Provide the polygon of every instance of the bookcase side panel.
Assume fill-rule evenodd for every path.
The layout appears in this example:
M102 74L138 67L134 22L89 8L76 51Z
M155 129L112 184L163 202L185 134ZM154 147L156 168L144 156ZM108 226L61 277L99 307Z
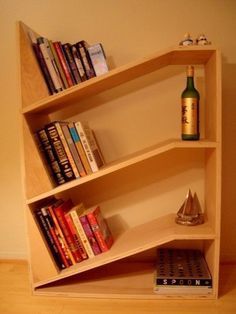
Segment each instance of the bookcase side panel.
M27 212L26 214L28 225L28 234L30 250L30 257L31 279L33 284L37 282L57 275L57 270L55 265L51 257L41 234L37 226L29 207L26 208Z
M52 184L47 173L45 165L40 157L39 153L37 149L26 121L23 116L23 126L24 148L24 163L25 163L24 167L25 173L24 172L25 187L26 197L27 199L47 191L52 188Z
M31 30L21 22L19 22L19 32L20 54L20 63L21 83L21 87L22 107L25 107L45 97L49 96L48 90L40 69L35 56L33 50L28 33Z

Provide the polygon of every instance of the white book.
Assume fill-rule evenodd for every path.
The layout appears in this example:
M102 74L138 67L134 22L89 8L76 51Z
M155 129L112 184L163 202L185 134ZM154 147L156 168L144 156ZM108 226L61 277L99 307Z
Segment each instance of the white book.
M79 205L74 207L70 210L69 214L70 214L77 232L82 242L87 254L89 258L91 258L95 256L93 251L90 245L89 241L79 218L80 215L85 209L82 203Z
M77 121L79 122L75 122L75 126L81 141L83 147L87 158L93 173L99 170L104 164L103 158L94 136L93 132L89 126L87 122L83 122Z
M102 46L99 42L98 44L95 44L88 47L88 51L96 76L98 76L104 74L108 72L108 68L104 51Z
M48 43L47 45L47 41L45 38L41 37L40 36L37 40L39 47L41 51L47 67L52 80L55 88L56 92L62 91L63 90L62 85L62 83L58 72L55 67L55 65L53 62L51 54L50 55L49 50L50 48Z

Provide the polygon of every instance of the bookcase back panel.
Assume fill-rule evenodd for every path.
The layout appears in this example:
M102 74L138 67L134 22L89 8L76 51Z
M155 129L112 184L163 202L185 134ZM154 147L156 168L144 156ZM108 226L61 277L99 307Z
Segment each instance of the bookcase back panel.
M134 152L171 138L180 139L181 134L181 114L180 95L186 83L184 66L171 66L137 79L108 91L73 104L75 105L50 114L50 120L61 120L65 119L71 121L88 121L91 127L94 131L100 147L105 159L108 163ZM197 84L202 96L201 99L202 108L201 113L201 135L204 139L205 130L204 106L205 98L205 83L202 69L200 66L196 71L198 75L197 80Z
M113 231L132 227L151 220L169 213L176 213L182 204L189 188L198 194L199 200L204 210L204 156L204 150L199 150L193 149L186 154L187 150L175 150L168 152L131 166L80 186L72 190L68 191L67 196L71 197L75 203L84 202L85 206L88 207L100 204L105 216L109 219L112 226Z

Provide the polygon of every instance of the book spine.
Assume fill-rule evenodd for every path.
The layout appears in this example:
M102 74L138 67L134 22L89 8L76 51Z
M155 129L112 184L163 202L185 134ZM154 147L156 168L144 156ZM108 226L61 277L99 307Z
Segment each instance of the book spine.
M65 56L70 67L71 71L72 74L75 82L77 84L81 82L81 78L80 76L76 65L72 54L71 52L71 48L70 44L66 43L68 44L63 44L62 47L64 51Z
M79 136L77 131L76 130L74 123L72 122L73 123L69 123L69 125L68 125L70 133L78 153L80 157L85 170L87 174L91 174L92 172L90 165L87 158L84 150Z
M39 46L43 56L49 72L53 82L56 92L58 92L62 91L62 86L61 81L59 76L52 58L51 59L51 55L49 52L50 47L49 46L47 43L46 39L42 37L41 37L37 39L38 41Z
M61 258L65 267L69 267L70 265L67 260L65 254L63 250L60 241L59 243L58 233L54 224L51 216L49 211L47 207L43 207L42 209L41 207L41 211L44 217L50 232L54 241L55 241L55 245L56 245L59 252Z
M71 48L72 55L76 65L78 71L81 79L81 81L86 81L87 79L87 78L84 67L81 60L79 53L75 45L72 45Z
M80 221L76 210L71 210L70 213L72 219L75 227L83 243L85 249L89 258L91 258L95 256L95 255L91 247L86 234Z
M63 86L66 90L69 86L67 80L65 76L65 74L62 68L59 58L52 41L50 39L49 43L50 47L51 50L56 63L56 65L59 71L60 75L63 85Z
M78 248L80 252L80 254L83 259L84 260L88 258L88 256L86 250L80 237L75 226L72 218L70 214L70 212L69 212L65 214L65 218L72 234L75 242L77 243Z
M88 79L92 78L96 76L90 60L87 50L87 43L85 41L81 41L77 43L76 46L79 52L81 59L82 62L84 67L87 78Z
M55 263L60 270L66 268L62 261L61 257L55 242L50 232L49 228L43 215L41 209L40 209L35 212L35 217L39 227L43 235L47 245Z
M90 145L90 143L87 137L86 132L84 128L84 124L83 124L79 121L74 123L79 136L81 140L81 142L88 160L91 168L93 173L99 170L99 167L97 163Z
M63 126L64 122L55 122L55 124L57 131L62 143L68 159L71 167L76 178L79 178L80 176L79 172L77 168L74 160L70 150L64 134L62 130L62 124ZM67 127L67 122L66 125Z
M43 154L46 162L50 170L51 175L53 178L56 184L59 185L64 184L66 181L62 172L62 170L56 158L55 153L52 146L50 142L47 134L44 128L35 133L35 137L37 144L39 148Z
M203 278L199 279L189 278L176 278L172 277L174 278L167 278L161 279L157 278L156 281L156 285L159 286L199 286L212 286L212 279L207 279Z
M59 42L54 42L53 44L57 53L59 61L60 61L61 65L67 80L69 88L70 87L74 85L74 82L72 74L67 61L64 54L61 43Z
M65 255L65 257L67 261L70 266L76 264L75 260L69 248L62 231L57 219L53 210L53 206L49 206L48 209L49 212L52 218L55 225L56 232L60 243ZM55 206L57 206L56 203Z
M70 164L63 145L62 143L56 127L54 122L51 123L45 126L45 129L48 135L50 142L53 147L57 157L57 159L65 177L66 181L69 181L75 179L75 176Z
M95 255L97 255L101 253L101 250L99 246L95 236L92 230L88 220L87 216L83 215L82 214L79 218L80 221L85 233L87 237L94 254Z
M99 43L100 44L90 45L92 46L88 47L88 51L96 76L99 76L108 72L108 68L105 55L104 50L101 44Z
M104 238L103 233L101 229L101 227L98 221L97 216L96 210L98 210L98 206L94 211L90 212L87 213L87 217L92 230L96 238L100 248L102 252L104 252L108 251L110 247L107 244Z
M72 156L78 170L81 177L86 176L86 173L83 165L78 152L75 145L73 140L69 129L69 125L66 125L62 124L61 126L66 140Z
M92 129L87 125L89 124L84 124L84 131L86 135L88 141L95 160L98 167L99 168L101 168L105 163L99 147L98 146L95 136L95 135Z
M82 261L83 259L78 248L78 246L74 239L73 235L70 229L66 219L65 217L65 213L73 206L69 205L68 206L68 202L64 202L63 204L58 206L58 207L53 208L54 213L57 219L62 231L69 248L76 262L77 263Z

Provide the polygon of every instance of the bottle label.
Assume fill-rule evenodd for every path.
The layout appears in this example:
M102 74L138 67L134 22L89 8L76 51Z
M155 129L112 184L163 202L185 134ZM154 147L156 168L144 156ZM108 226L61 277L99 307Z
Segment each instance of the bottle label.
M198 134L198 99L196 98L183 98L182 101L182 134L190 135L197 134Z

